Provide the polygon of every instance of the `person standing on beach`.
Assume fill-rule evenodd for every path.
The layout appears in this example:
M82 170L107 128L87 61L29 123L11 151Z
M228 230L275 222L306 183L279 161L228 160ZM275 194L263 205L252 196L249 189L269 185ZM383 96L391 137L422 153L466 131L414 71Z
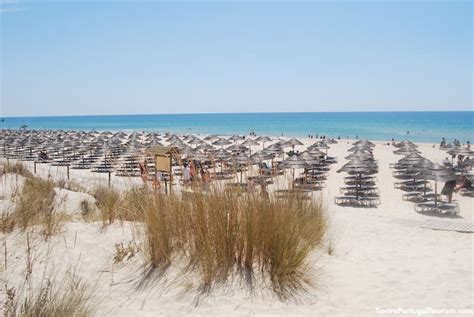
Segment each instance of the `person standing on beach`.
M187 163L184 163L183 168L182 178L184 186L185 185L189 185L191 178L190 173L190 169Z
M208 172L205 168L201 168L200 171L201 177L202 187L204 191L208 191L209 187L210 178Z
M153 180L153 188L155 191L160 189L161 188L161 184L162 174L160 171L156 170L154 179Z
M145 159L144 161L138 163L140 172L140 175L144 183L146 183L148 176L148 171Z
M442 195L446 195L447 197L448 203L451 203L454 190L455 190L456 184L456 180L451 180L446 182L441 192Z

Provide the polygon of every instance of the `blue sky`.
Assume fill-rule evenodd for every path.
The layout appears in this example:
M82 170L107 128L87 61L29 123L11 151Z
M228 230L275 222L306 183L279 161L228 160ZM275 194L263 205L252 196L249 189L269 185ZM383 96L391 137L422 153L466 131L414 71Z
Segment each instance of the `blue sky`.
M1 30L1 116L157 113L313 111L473 110L472 80L473 66L472 2L399 1L343 2L125 2L103 1L99 3L80 1L27 2L3 0L0 8Z

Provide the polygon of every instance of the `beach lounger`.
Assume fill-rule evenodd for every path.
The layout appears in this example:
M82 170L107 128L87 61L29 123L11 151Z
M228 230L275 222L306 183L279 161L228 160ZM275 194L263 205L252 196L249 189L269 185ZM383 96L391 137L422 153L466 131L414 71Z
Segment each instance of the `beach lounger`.
M380 199L377 197L369 197L359 196L359 197L352 195L345 195L343 196L338 196L334 197L334 200L335 204L342 206L363 207L375 207L380 204Z
M445 213L449 213L453 215L457 214L460 212L459 205L456 203L437 202L436 205L434 201L427 201L429 202L424 202L416 204L414 208L415 208L415 211L422 213L432 212Z
M434 200L436 196L436 199L441 200L441 194L427 193L425 196L423 191L411 191L413 192L408 192L404 194L403 193L402 199L406 201L414 202L418 203L430 201Z
M379 194L379 190L377 187L373 186L363 186L355 185L353 186L349 186L340 188L340 192L343 194L350 195L355 195L359 194L361 196L375 196Z

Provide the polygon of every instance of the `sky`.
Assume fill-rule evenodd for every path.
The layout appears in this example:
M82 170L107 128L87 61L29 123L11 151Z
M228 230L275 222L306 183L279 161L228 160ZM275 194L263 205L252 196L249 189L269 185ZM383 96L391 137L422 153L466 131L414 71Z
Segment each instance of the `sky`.
M26 1L0 0L1 54L1 95L0 116L26 116L238 112L399 111L473 110L473 33L472 28L473 5L471 1L409 1L331 2L309 1L302 2L240 1L193 2L135 1Z

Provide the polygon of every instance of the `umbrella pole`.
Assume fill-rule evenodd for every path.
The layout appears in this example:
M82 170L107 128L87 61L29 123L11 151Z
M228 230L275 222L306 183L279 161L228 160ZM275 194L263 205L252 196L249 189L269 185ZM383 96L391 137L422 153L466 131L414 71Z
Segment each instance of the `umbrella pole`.
M437 205L437 180L435 180L435 209Z
M295 170L293 167L292 172L292 189L294 189L294 182L295 174Z

